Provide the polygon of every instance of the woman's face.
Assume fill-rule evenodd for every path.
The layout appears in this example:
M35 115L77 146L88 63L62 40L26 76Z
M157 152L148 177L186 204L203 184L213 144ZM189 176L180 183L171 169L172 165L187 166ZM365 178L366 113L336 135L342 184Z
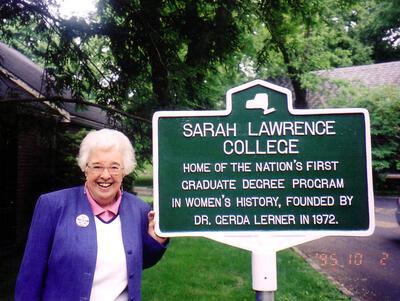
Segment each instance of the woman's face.
M86 169L85 170L87 188L94 199L100 206L104 206L113 202L121 186L124 174L123 173L122 155L117 149L112 148L110 149L96 149L91 151Z

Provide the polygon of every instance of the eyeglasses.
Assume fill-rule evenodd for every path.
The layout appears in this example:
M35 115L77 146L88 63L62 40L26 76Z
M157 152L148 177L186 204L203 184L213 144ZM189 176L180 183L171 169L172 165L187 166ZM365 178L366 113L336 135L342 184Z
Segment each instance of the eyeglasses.
M109 174L112 175L118 175L122 173L123 167L122 167L118 165L105 166L94 164L96 165L91 165L87 164L86 166L88 167L93 174L99 175L103 173L105 169L107 169Z

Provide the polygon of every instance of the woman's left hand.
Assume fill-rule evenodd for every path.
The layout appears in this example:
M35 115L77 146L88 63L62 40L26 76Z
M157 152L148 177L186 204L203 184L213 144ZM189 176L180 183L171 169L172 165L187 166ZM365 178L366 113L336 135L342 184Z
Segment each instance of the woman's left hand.
M157 241L161 244L164 244L167 240L167 238L158 236L155 232L155 223L156 225L155 218L155 211L150 211L148 214L148 234Z

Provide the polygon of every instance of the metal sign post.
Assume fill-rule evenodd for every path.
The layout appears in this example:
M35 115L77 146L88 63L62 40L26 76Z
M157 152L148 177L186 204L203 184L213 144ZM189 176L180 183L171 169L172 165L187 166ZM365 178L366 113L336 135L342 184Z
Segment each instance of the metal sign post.
M153 117L154 208L157 213L157 233L163 236L202 236L247 250L252 251L253 289L260 292L276 291L276 252L303 242L329 235L363 236L372 234L374 227L374 220L369 119L368 111L360 109L294 110L290 90L259 80L228 90L226 110L217 111L176 111L156 112ZM257 293L258 298L271 298L271 294Z
M274 301L274 292L265 292L257 291L256 294L256 301Z
M274 300L274 293L277 289L277 275L276 252L258 252L254 251L252 254L252 286L256 293L256 301L267 301Z
M243 249L251 252L252 256L251 262L252 270L252 287L256 294L256 300L274 300L274 294L277 289L277 271L276 256L277 252L306 242L321 238L319 234L306 233L302 235L300 234L295 236L279 235L272 235L267 232L261 232L256 234L241 235L222 233L211 233L205 234L205 237L228 245Z

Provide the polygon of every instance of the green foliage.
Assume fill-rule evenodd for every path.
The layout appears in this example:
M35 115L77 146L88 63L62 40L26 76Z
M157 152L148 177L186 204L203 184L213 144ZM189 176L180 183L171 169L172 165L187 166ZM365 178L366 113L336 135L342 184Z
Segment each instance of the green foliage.
M377 62L382 62L398 60L400 59L400 34L399 30L400 26L400 6L398 0L364 0L360 1L357 1L358 3L354 10L358 13L353 15L353 22L358 25L351 28L350 34L359 40L365 45L369 46L373 50L372 58Z
M365 108L370 112L371 129L372 151L373 167L375 174L382 174L388 172L400 172L400 91L399 87L387 86L373 89L365 87L342 85L337 96L331 99L327 102L327 106L332 107L356 107Z
M60 128L56 133L55 162L55 173L53 176L53 189L60 189L84 184L84 175L78 166L76 159L78 155L81 142L88 132L85 128L78 131L65 131Z
M145 165L135 170L135 186L140 186L153 187L153 169L151 164L145 164Z
M239 54L248 39L242 39L242 34L250 29L252 21L249 17L254 5L253 1L247 0L200 1L196 0L186 1L124 1L98 0L98 14L87 20L75 18L64 19L52 13L51 7L56 1L44 0L33 1L21 0L5 0L0 3L0 38L30 56L36 56L41 64L56 81L56 90L71 89L75 98L83 98L124 111L129 114L141 117L141 120L116 116L116 122L123 125L126 132L136 146L139 162L148 160L151 155L151 126L142 119L150 121L154 111L161 109L209 109L219 103L229 85L236 82L237 77L233 78L232 65L238 65L242 58Z
M228 88L257 77L262 78L287 76L292 80L296 107L306 107L306 88L315 83L311 71L358 64L370 63L372 53L381 59L398 58L399 7L396 0L342 0L338 1L320 0L301 1L201 0L170 0L126 1L98 0L98 13L87 19L72 18L64 19L54 14L55 0L5 0L0 2L0 39L22 51L47 70L47 74L56 79L56 90L70 89L74 98L88 100L126 112L130 118L118 115L112 116L115 124L121 125L136 147L138 162L148 161L151 157L151 117L154 111L165 109L201 109L222 108L225 104L224 97Z
M353 10L352 1L344 1L315 0L311 1L261 1L259 12L261 18L265 24L267 31L263 48L259 54L258 61L260 65L276 67L272 74L279 75L284 74L290 78L293 85L295 97L295 107L302 108L307 107L306 98L306 86L309 80L309 72L313 71L369 62L370 49L366 47L358 40L349 34L349 29Z

